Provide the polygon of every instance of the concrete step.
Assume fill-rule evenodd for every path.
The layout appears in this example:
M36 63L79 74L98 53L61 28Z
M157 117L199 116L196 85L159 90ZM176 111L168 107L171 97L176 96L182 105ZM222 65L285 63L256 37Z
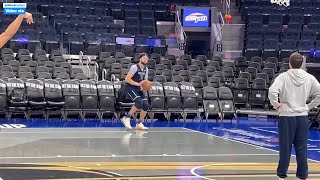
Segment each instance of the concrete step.
M241 20L241 16L239 15L232 15L232 21L229 23L226 24L241 24L244 22Z
M238 50L227 50L229 51L224 51L224 55L223 58L227 60L233 60L238 57L241 56L242 56L242 51Z
M223 50L241 50L243 47L243 43L238 41L239 40L235 41L228 41L224 40L223 43Z
M175 55L176 57L180 57L185 54L184 51L185 50L181 50L178 48L168 48L167 53L171 55Z
M239 40L241 39L242 41L244 34L243 36L244 28L245 28L244 24L225 24L225 25L222 30L223 38L224 41L232 41Z

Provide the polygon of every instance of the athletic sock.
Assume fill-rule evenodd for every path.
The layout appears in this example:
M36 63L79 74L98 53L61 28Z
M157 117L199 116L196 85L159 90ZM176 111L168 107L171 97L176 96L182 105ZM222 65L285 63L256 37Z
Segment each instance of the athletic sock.
M130 118L131 120L132 116L130 113L126 113L125 116L126 118Z
M138 124L142 123L144 121L139 119L135 122Z

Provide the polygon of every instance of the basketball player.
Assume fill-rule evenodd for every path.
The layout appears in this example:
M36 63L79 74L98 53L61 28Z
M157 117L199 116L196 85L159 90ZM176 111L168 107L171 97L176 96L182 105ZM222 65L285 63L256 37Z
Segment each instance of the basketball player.
M141 110L140 117L136 124L136 129L139 130L147 130L148 128L144 126L143 122L144 122L145 117L150 106L147 99L146 99L141 87L141 81L149 79L148 78L148 69L145 64L147 64L149 59L147 54L142 52L139 56L139 63L131 66L131 67L125 79L126 84L125 85L124 90L126 93L130 98L135 103L130 110L121 120L121 121L127 129L132 129L130 122L132 117L137 110Z
M279 156L280 156L277 171L277 176L282 180L286 178L290 161L292 144L294 145L296 154L297 168L296 176L300 179L306 179L308 175L307 148L307 143L309 128L308 111L320 104L320 85L316 78L301 68L301 67L305 58L300 54L296 52L289 57L289 65L290 69L286 72L280 74L269 89L269 93L268 96L271 103L278 112L279 116L278 126L279 136L279 149L280 147ZM310 96L316 96L309 104L305 104ZM278 102L278 94L279 96L280 102Z
M33 19L32 14L31 14L27 12L24 14L20 14L7 28L0 36L0 48L2 48L16 33L20 27L23 20L26 19L28 24L32 24L33 23Z

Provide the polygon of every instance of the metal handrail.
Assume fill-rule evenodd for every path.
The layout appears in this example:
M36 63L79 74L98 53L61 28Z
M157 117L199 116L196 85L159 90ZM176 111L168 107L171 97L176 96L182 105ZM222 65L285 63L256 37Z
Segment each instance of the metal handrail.
M116 82L117 80L118 79L114 76L116 75L111 74L111 82Z
M226 0L226 14L230 15L231 1L232 0Z
M224 18L221 12L219 12L219 16L221 19L221 26L219 30L217 38L220 36L221 40L223 39L222 34L222 30L225 24Z
M175 26L176 38L178 47L180 43L185 43L187 38L186 32L185 32L181 22L179 14L179 10L178 10L174 13L176 13L177 21Z
M107 72L106 68L105 70L104 68L102 71L102 80L106 80Z
M214 40L214 43L212 44L216 45L216 43L219 37L220 41L223 41L223 37L222 30L225 24L225 23L222 12L219 12L218 15L221 20L220 26L221 26L218 30L217 34ZM220 23L220 20L219 21ZM218 29L218 26L217 27Z
M87 58L86 65L86 69L87 77L89 77L90 79L91 75L90 65L91 63L91 58L89 57L85 57Z
M97 80L99 79L98 73L99 69L99 67L98 63L95 63L94 66L94 79Z
M176 16L180 27L183 35L186 40L187 36L185 32L180 19L179 13L180 12L176 11Z
M223 7L224 13L230 15L231 4L231 0L222 0L223 3Z
M84 55L82 51L80 51L79 54L79 63L80 69L83 69L83 55Z

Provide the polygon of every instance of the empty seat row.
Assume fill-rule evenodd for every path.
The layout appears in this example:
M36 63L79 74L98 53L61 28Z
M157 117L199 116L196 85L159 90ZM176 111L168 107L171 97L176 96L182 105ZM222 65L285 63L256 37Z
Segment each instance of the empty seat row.
M72 116L80 116L84 119L88 115L92 114L101 118L106 114L113 114L119 117L117 110L121 111L121 103L126 101L126 97L123 99L119 98L123 82L115 82L114 84L109 81L100 81L96 83L88 80L79 82L72 80L65 80L60 83L54 80L47 80L43 82L38 80L28 80L25 82L19 79L10 79L6 82L0 80L0 92L1 112L6 113L7 118L11 118L12 114L19 113L24 113L29 119L32 114L39 114L48 118L53 113L60 113L65 118ZM152 89L149 92L147 97L151 104L150 113L151 117L156 113L165 113L169 120L172 114L180 114L185 120L188 114L196 114L199 116L201 112L211 114L211 113L220 114L222 109L224 109L223 113L234 112L231 89L224 87L219 88L219 95L214 97L215 103L219 103L218 108L210 106L213 111L207 112L209 102L203 101L211 98L208 93L216 92L216 89L208 87L204 90L205 98L198 97L195 89L190 83L182 82L178 84L171 82L166 83L163 85L154 81ZM17 107L24 108L23 110L15 108ZM202 105L206 103L206 108Z

